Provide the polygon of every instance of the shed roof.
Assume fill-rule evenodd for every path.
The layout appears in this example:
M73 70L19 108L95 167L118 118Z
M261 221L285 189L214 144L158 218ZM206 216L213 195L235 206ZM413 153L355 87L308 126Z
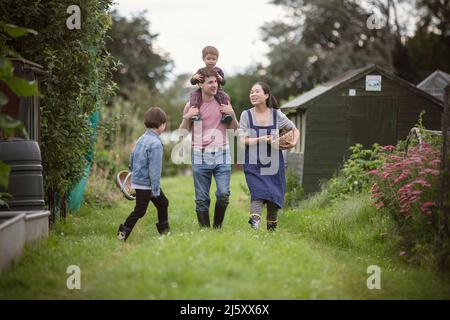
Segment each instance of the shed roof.
M450 82L450 74L447 73L440 70L436 70L416 86L419 88L427 92L437 98L443 101L443 93L444 89Z
M333 90L338 89L351 82L361 78L370 73L376 71L387 78L397 82L402 86L411 91L441 106L443 105L443 102L430 94L418 88L409 82L382 68L374 64L371 64L365 67L348 71L333 79L306 92L282 105L281 108L286 111L290 111L299 108L306 109L316 100L321 98L325 94Z

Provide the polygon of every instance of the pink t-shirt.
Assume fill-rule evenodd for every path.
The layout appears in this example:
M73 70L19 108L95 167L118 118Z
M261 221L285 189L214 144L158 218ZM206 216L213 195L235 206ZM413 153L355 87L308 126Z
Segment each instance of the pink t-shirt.
M221 122L222 114L220 111L220 105L214 98L212 101L203 103L199 109L201 117L200 121L194 121L192 125L192 145L196 147L200 147L204 148L209 147L220 147L228 144L226 132L226 125ZM190 109L190 105L188 101L183 111L183 115Z

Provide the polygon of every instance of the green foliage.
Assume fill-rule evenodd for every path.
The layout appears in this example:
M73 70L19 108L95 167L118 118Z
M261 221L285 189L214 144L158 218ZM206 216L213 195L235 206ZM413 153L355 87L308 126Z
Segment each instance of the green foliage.
M370 63L375 63L392 68L393 32L389 28L375 29L371 30L367 28L366 22L371 13L360 2L349 0L294 1L274 0L274 4L285 9L286 15L283 21L276 20L265 24L262 28L263 40L269 45L270 49L268 56L270 63L265 70L275 95L280 99L285 99L291 96L297 96L300 92L308 90L319 84L327 81L351 69L365 66ZM376 3L381 6L381 2Z
M19 27L15 25L4 23L2 23L0 27L9 37L14 38L24 36L28 34L32 34L37 35L37 33L35 30Z
M91 171L83 199L85 204L86 205L92 208L110 208L114 206L116 202L125 199L119 190L115 185L114 176L115 171L111 172L106 169L106 170L96 164L94 164Z
M438 69L446 72L450 72L450 61L448 58L450 55L450 35L448 31L450 27L448 18L441 18L450 16L450 5L441 5L441 3L424 0L418 1L418 3L422 6L421 10L422 16L416 32L412 37L408 38L405 44L409 57L408 63L410 71L410 75L407 79L413 83L417 83L421 81L431 73ZM425 60L424 57L433 57Z
M27 81L19 77L14 76L14 70L12 62L9 60L13 57L20 57L18 53L11 49L6 42L10 37L15 38L23 36L30 33L37 34L34 30L23 28L10 24L6 24L0 21L0 82L3 82L12 92L18 96L28 96L39 95L36 81ZM20 131L23 135L27 135L24 127L22 123L5 114L0 113L0 130L3 138L7 138L13 136L16 131ZM0 110L8 101L6 96L0 92Z
M303 188L301 186L299 177L296 171L292 169L288 169L286 172L286 184L285 203L285 207L290 208L297 207L302 200L304 200L305 196Z
M105 49L105 34L111 23L108 10L112 3L112 0L86 0L79 3L81 11L81 30L69 30L66 26L66 21L69 16L66 12L67 7L74 3L69 0L36 1L31 3L27 0L3 0L0 15L8 23L13 22L26 28L37 30L38 34L32 37L27 36L9 41L9 45L26 58L44 66L47 73L42 85L41 148L44 171L44 185L48 200L56 194L64 195L69 189L83 175L86 154L89 148L93 132L90 126L89 117L103 106L114 90L111 72L115 65L113 60Z
M30 96L39 94L37 85L34 81L30 82L18 77L14 76L14 71L13 66L10 60L11 56L18 57L17 53L6 45L6 40L10 37L15 38L23 36L30 33L37 34L34 30L23 28L10 24L6 24L0 21L0 82L4 83L10 90L18 96ZM0 135L3 138L8 138L14 135L19 130L25 137L27 134L24 125L20 122L7 115L0 112ZM0 160L0 187L4 188L8 188L10 167ZM7 201L10 197L9 193L0 192L0 207L7 205ZM7 96L0 92L0 111L4 105L8 102Z
M380 155L381 146L377 144L373 144L372 149L363 149L362 144L357 144L349 148L352 152L349 158L344 164L337 174L329 181L326 188L330 197L334 199L360 192L363 190L368 190L371 186L371 180L367 173L369 171L379 167L382 163L382 159Z
M118 97L113 105L103 110L101 123L98 128L98 141L96 147L94 161L101 169L108 172L107 179L112 179L117 172L128 168L129 158L134 146L135 141L146 131L143 119L143 114L131 100L124 100L122 97ZM162 176L172 176L183 172L190 166L185 164L175 164L171 158L172 151L177 143L169 141L164 141L164 152ZM182 110L179 108L178 112L181 114ZM132 94L139 94L136 91Z
M401 77L416 84L437 69L450 73L450 46L449 23L450 7L446 1L415 0L413 5L418 9L405 17L396 12L411 12L411 4L407 1L390 1L318 0L314 1L302 0L274 0L270 2L282 8L286 13L283 19L266 22L262 29L262 40L271 48L268 54L269 66L261 68L268 76L267 81L272 87L276 96L282 100L310 89L321 83L328 81L349 70L365 66L370 63L376 63L394 71ZM388 17L386 26L381 28L368 28L368 19L374 12L378 16ZM414 35L406 33L415 23L417 27Z
M372 256L388 256L397 255L396 241L392 232L394 229L394 223L389 216L380 215L375 208L371 206L371 200L369 195L364 193L356 193L350 198L344 199L340 198L326 204L328 195L324 193L316 195L315 204L310 204L306 206L302 203L299 211L287 211L286 214L292 216L301 212L301 217L294 221L291 219L293 225L289 225L288 228L299 230L318 242L325 243L333 247L365 254Z
M419 129L419 133L423 142L425 142L433 148L440 148L442 144L442 136L435 133L429 130L427 130L423 124L423 119L426 113L423 109L419 115L418 123L414 126ZM414 136L413 141L411 141L410 145L412 146L416 146L419 144L418 137Z
M145 17L143 11L129 19L119 16L117 10L111 11L112 25L107 34L106 46L108 50L114 57L121 62L114 74L114 80L120 88L119 94L127 99L129 94L133 91L136 84L142 84L150 91L155 89L158 84L162 83L173 66L173 62L169 58L168 54L161 54L154 49L154 43L159 34L150 33L150 23Z
M239 118L242 112L252 106L249 100L249 93L252 86L255 82L266 80L263 74L259 73L260 69L258 68L250 68L243 73L237 74L231 77L227 77L227 82L225 87L224 85L224 90L229 94L233 107L238 118Z
M180 76L171 87L164 90L160 88L172 66L172 62L167 54L161 53L154 49L154 44L157 39L158 35L150 32L150 23L142 13L129 19L120 16L114 10L111 14L112 18L112 25L107 34L106 48L115 58L119 60L119 64L113 74L114 79L119 85L118 93L102 111L101 118L98 128L98 139L95 152L94 162L99 169L105 172L105 177L111 184L116 173L121 170L127 169L130 155L133 149L135 141L144 133L146 129L143 122L144 114L150 107L157 106L165 110L168 121L167 126L168 130L177 128L181 120L182 108L186 101L188 93L182 88L187 76ZM175 167L168 157L170 157L171 145L165 145L163 175L172 175L178 173L180 168ZM102 189L99 184L100 194ZM185 96L180 99L185 92Z
M3 161L0 161L0 187L7 188L8 186L9 176L10 170L10 166L6 165Z

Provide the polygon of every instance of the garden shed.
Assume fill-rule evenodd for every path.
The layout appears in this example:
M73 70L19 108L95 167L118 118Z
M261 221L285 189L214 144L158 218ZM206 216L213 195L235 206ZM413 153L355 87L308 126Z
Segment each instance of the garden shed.
M439 130L441 125L441 117L443 105L442 101L392 73L376 65L369 65L362 68L349 71L328 82L321 85L295 98L281 106L281 110L294 122L301 132L301 138L297 146L287 153L287 166L297 172L301 183L306 193L318 191L321 183L329 179L343 163L344 159L350 155L349 147L358 143L369 149L374 142L383 145L394 145L399 140L406 138L410 130L417 122L422 109L426 112L423 118L423 123L426 128Z

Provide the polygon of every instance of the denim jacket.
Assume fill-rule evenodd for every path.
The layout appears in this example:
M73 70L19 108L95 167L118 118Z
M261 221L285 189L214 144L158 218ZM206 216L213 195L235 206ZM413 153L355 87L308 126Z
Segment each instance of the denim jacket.
M150 186L152 190L152 194L156 197L160 195L160 180L162 168L163 148L162 142L158 134L154 131L148 128L147 131L137 140L136 145L130 157L130 162L129 167L132 174L131 179L133 183L137 184Z

